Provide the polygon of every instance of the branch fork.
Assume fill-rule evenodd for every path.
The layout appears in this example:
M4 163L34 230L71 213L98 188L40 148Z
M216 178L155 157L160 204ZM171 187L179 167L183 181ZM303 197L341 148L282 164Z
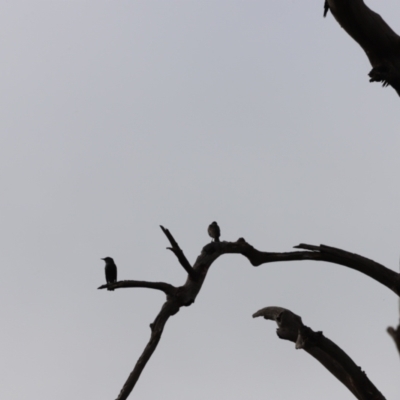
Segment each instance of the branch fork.
M187 307L193 304L201 289L211 265L220 256L224 254L241 254L249 260L250 264L256 267L271 262L313 260L334 263L354 269L367 275L389 288L398 295L400 294L400 279L399 274L371 260L353 253L325 245L317 245L301 244L294 247L301 250L289 252L264 252L256 249L242 238L234 242L213 242L206 244L192 266L189 262L169 230L161 226L162 231L166 236L171 246L166 248L174 253L181 265L187 273L186 282L181 286L177 287L165 282L155 282L128 280L100 286L99 289L137 288L138 287L159 290L166 294L166 300L156 318L150 326L151 334L150 339L143 352L121 390L117 400L123 400L127 399L159 342L165 325L170 317L178 313L181 307ZM263 316L276 321L278 325L277 335L281 338L296 343L296 348L301 348L308 352L316 358L327 368L361 400L383 400L383 397L371 383L360 375L360 370L340 348L323 336L322 332L315 332L303 325L301 318L288 310L277 307L269 307L258 312L253 316ZM370 394L375 393L372 397L363 397L367 390ZM356 385L366 386L364 391ZM388 332L394 337L394 330ZM356 383L351 383L351 379Z

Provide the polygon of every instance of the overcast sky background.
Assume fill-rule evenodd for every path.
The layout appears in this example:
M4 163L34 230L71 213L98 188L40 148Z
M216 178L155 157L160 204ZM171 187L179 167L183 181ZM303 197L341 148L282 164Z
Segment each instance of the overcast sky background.
M110 292L96 290L105 281L102 257L113 256L119 268L119 278L184 283L187 276L174 257L158 225L169 228L192 263L208 241L207 226L215 219L220 224L223 240L237 240L240 236L263 251L288 251L298 243L327 244L364 255L398 271L400 251L400 171L399 98L394 90L368 83L369 62L361 49L340 27L330 14L323 20L323 1L148 1L0 1L0 70L1 256L2 260L0 398L17 400L36 399L115 399L150 336L150 325L164 301L163 293L140 288ZM275 336L276 323L250 317L255 310L272 305L285 307L302 316L304 323L328 336L347 352L388 399L399 399L399 356L385 328L398 323L398 303L394 293L364 275L337 265L311 262L274 263L252 268L244 257L231 255L216 260L195 303L169 320L159 345L130 398L143 400L168 399L353 399L353 395L309 355ZM396 32L400 32L400 7L398 0L368 1L368 5L383 16Z

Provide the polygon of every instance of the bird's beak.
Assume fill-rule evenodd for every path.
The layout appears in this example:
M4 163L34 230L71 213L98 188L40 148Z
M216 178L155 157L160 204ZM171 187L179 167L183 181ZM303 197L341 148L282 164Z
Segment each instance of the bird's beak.
M103 258L101 258L101 260L106 260Z

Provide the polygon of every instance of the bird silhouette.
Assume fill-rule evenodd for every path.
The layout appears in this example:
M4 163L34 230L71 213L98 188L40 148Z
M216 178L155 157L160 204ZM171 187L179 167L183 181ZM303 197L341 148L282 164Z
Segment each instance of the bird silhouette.
M220 229L217 223L215 221L211 223L208 228L208 233L210 237L214 239L215 242L219 242L220 233Z
M117 280L117 267L114 261L111 257L106 257L101 259L105 261L106 265L105 266L105 275L107 284L111 284L116 282ZM113 291L115 289L109 288L106 290L111 290Z

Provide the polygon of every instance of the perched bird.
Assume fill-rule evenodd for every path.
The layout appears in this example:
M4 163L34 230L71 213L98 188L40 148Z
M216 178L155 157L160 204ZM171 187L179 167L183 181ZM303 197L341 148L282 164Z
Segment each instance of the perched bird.
M117 267L114 261L111 257L106 257L101 259L105 261L106 265L105 266L105 275L107 284L111 284L116 282L117 280ZM115 290L110 288L109 288L108 290Z
M215 221L211 223L208 228L208 233L210 237L214 239L215 242L219 242L220 233L220 229L217 223Z

